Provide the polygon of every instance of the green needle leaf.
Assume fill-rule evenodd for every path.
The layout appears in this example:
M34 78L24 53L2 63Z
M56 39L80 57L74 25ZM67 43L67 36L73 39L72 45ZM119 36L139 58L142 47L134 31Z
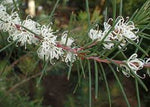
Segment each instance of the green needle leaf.
M58 4L60 0L57 0L55 5L54 5L53 9L50 14L49 17L51 23L51 21L52 17L55 11Z
M91 69L90 65L91 67L89 60L88 61L88 69L89 73L88 71L89 75L89 107L92 107L92 86L91 73Z
M83 60L79 59L81 68L82 70L83 77L85 78L85 71L83 66L82 61Z
M96 61L94 61L95 69L95 99L97 99L98 95L98 69Z
M38 86L43 76L46 71L46 69L48 65L48 61L46 61L43 68L41 72L41 75L37 83L37 87Z
M15 43L15 41L12 42L1 49L0 50L1 53L3 51Z
M123 87L116 73L116 72L110 64L108 64L112 71L117 81L122 93L124 98L126 102L128 107L131 107L125 92Z
M104 79L104 83L105 81L107 91L109 103L109 107L113 106L111 104L111 98L110 91L107 80L105 72L103 67L101 63L100 64L100 65Z
M138 82L137 79L135 79L136 91L138 104L138 107L141 107L140 97L139 92Z

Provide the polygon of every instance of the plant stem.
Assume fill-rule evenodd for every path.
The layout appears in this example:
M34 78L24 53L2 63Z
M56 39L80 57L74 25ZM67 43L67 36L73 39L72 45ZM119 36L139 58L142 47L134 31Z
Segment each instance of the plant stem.
M59 43L58 42L56 46L63 49L64 50L71 52L78 55L80 57L82 58L80 59L90 59L98 62L107 63L111 63L111 61L115 63L121 65L119 64L124 64L125 62L124 61L114 60L108 61L110 60L105 59L101 59L98 57L90 56L92 57L88 57L84 56L87 54L83 53L80 53L81 50L86 50L84 49L90 48L95 45L96 45L98 41L94 41L93 43L86 47L75 48L73 49L70 47L63 45ZM146 64L142 65L146 68L150 68L150 63ZM42 38L40 36L36 35L35 36L36 38L40 40L42 40ZM23 26L17 25L15 25L18 30L21 30L19 29ZM26 30L28 30L27 28ZM32 31L31 33L33 33Z

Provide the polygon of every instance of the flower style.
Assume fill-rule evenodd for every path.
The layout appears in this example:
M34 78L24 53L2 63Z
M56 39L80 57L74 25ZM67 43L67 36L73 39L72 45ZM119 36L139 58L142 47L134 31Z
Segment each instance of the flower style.
M130 77L130 71L129 67L123 64L120 65L121 71L126 77ZM118 73L120 71L118 67L117 68Z
M51 29L52 28L44 25L41 27L41 35L43 38L42 42L41 40L41 45L37 51L37 53L39 57L39 58L44 60L44 58L47 62L48 60L52 63L50 64L55 64L51 61L54 59L58 59L57 60L61 57L63 53L62 48L57 47L56 40L57 36L55 35L54 34L53 30Z
M150 58L146 58L145 64L150 64Z
M145 64L150 64L150 58L145 58ZM147 73L150 78L150 70L147 70Z
M141 59L137 58L137 54L135 53L132 55L131 55L127 61L123 61L128 65L121 65L119 66L125 69L121 71L124 72L122 73L128 77L130 76L129 72L130 74L130 71L134 73L141 78L145 78L145 73L143 77L139 76L137 73L137 71L142 69L144 65L144 61ZM118 68L117 69L118 71Z
M135 52L134 54L130 56L130 58L126 61L128 62L126 62L129 67L130 68L132 69L130 70L137 71L142 69L144 64L143 60L137 58L137 54Z

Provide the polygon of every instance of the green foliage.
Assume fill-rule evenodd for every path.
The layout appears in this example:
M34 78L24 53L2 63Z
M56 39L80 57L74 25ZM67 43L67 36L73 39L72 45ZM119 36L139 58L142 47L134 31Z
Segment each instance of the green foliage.
M40 100L38 101L39 100L35 101L30 101L28 96L20 96L20 94L14 94L16 95L12 94L9 94L4 91L0 91L0 97L1 95L0 103L1 107L36 107L34 106L39 107L43 107L41 105L41 101Z
M24 57L24 60L20 61L20 63L18 65L19 69L25 74L34 73L34 71L35 65L32 64L36 64L36 61L32 59L29 57Z
M139 6L140 8L143 4L144 3L148 0L123 0L123 3L124 7L123 5L124 9L123 7L124 13L126 13L126 15L132 15L135 11L135 10L139 9Z

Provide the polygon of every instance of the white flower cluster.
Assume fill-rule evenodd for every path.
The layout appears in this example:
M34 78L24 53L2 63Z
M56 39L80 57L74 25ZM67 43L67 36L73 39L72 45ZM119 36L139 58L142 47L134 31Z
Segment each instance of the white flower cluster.
M16 13L18 12L13 12L10 16L6 11L6 7L5 7L2 5L0 5L0 14L1 12L0 19L0 30L2 30L6 32L6 31L10 32L14 32L15 23L16 24L20 24L21 22L18 14Z
M31 45L32 44L40 46L37 50L37 55L38 53L39 58L44 60L49 61L54 65L53 60L57 60L61 58L64 62L68 63L71 62L71 63L75 61L77 56L77 51L74 46L73 48L74 39L68 37L68 33L67 31L61 34L61 40L58 41L58 37L51 27L50 26L42 25L32 20L28 17L23 21L22 22L17 12L13 12L10 14L8 14L5 6L1 5L0 6L0 14L1 12L0 19L0 30L4 31L9 33L8 42L15 41L17 46L23 46L27 47L27 44ZM109 19L108 22L104 22L104 31L91 29L89 33L89 37L93 40L97 40L100 41L104 39L105 43L103 43L104 48L109 49L111 49L115 44L111 41L116 41L120 42L119 48L120 48L125 45L128 41L128 39L135 41L136 39L138 43L138 36L136 36L136 34L139 30L135 27L133 22L131 21L125 21L123 17L119 16L116 20L115 22L114 29L109 23L111 19ZM127 64L121 64L120 67L124 68L122 71L124 75L129 76L130 76L130 72L132 71L137 75L142 78L144 78L137 74L137 71L141 70L145 64L149 64L150 62L150 58L145 61L138 58L137 59L137 54L133 54L127 61L123 61Z
M61 41L58 41L54 31L52 29L48 24L48 26L44 25L40 25L40 24L28 18L27 16L26 20L22 21L21 21L17 12L13 12L12 14L8 14L6 10L6 7L2 5L0 5L0 14L1 12L0 19L0 30L4 31L9 33L8 41L10 42L12 41L16 41L16 45L19 46L25 46L26 49L26 45L29 44L40 45L39 49L37 51L39 58L50 61L52 64L52 60L62 58L62 60L66 62L66 63L73 62L76 60L76 54L75 54L71 52L65 52L62 47L57 47L57 43L60 43L61 45L65 45L71 48L72 44L74 41L74 39L73 38L69 38L67 37L67 33L63 33L62 36Z
M136 75L141 78L145 78L145 73L143 77L139 76L137 73L137 71L141 70L144 66L144 64L146 64L150 63L150 58L146 59L146 61L143 60L139 58L137 58L137 54L135 53L132 55L131 55L127 61L123 61L125 62L125 64L121 64L120 67L122 68L122 72L125 76L129 77L132 71L135 75ZM117 71L119 71L119 69L117 66Z
M113 26L109 24L111 20L112 21L114 20L110 18L108 21L109 22L104 22L104 31L98 29L94 30L96 29L91 29L89 32L89 36L92 40L96 40L100 41L104 40L103 46L105 47L103 48L109 49L113 48L115 45L114 41L120 42L119 48L124 47L127 42L131 43L128 40L128 39L134 41L136 40L138 43L138 36L136 34L139 30L139 29L135 27L134 23L131 21L126 20L126 22L122 16L119 16L115 21L116 25L115 23L114 28Z
M37 33L35 34L40 34L40 24L30 19L27 19L22 22L20 23L22 24L16 24L15 22L14 31L10 33L10 32L9 30L9 35L8 39L9 41L14 40L12 41L17 41L17 47L18 45L21 46L25 46L26 49L26 45L29 44L37 44L38 40L35 36L36 35L30 32L31 31ZM16 28L16 25L20 25L24 27L19 27L19 29ZM24 29L26 28L29 30Z
M2 4L6 5L9 4L13 4L13 0L6 0L2 0ZM16 2L18 0L14 0Z
M39 58L47 60L50 60L51 64L52 62L51 60L55 58L58 59L59 59L59 58L63 53L62 48L60 48L56 47L57 43L56 45L56 38L58 37L53 34L53 30L51 29L52 28L44 25L41 27L41 34L43 38L41 42L41 45L37 51Z

